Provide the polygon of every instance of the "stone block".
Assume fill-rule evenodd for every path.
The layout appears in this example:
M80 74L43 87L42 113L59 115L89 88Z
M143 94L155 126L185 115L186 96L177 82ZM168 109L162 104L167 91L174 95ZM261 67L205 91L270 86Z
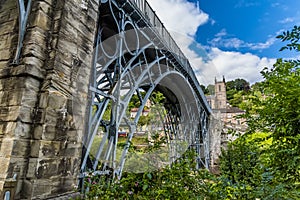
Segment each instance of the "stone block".
M37 59L45 60L46 58L46 51L45 46L40 45L35 43L30 43L28 42L26 46L23 49L23 55L26 56L33 56L39 58Z
M9 169L8 178L12 178L16 173L18 179L20 179L25 178L25 177L27 170L28 159L26 158L20 157L22 158L16 157L12 157L10 160L10 165Z
M7 45L7 34L6 34L0 37L0 50L3 49L10 47Z
M1 106L2 104L2 103L7 106L21 106L21 102L23 94L24 94L23 89L19 88L21 89L19 90L14 89L14 90L7 91L3 92L6 94L4 94L7 98L6 97L5 101L1 102Z
M0 15L0 24L5 23L7 21L9 21L10 14L10 10L1 10Z
M30 90L26 89L23 93L23 96L21 98L21 104L26 107L33 108L34 108L37 102L38 97L38 93L35 91Z
M17 9L16 4L14 7L10 8L10 15L9 20L16 20L17 19L18 21L18 15L15 14L18 13L18 7Z
M11 155L15 157L25 157L25 158L29 156L30 150L31 141L30 140L22 139L16 139L14 142L14 147L13 147Z
M69 192L74 191L77 186L77 184L76 179L70 176L66 177L61 177L54 179L52 179L53 186L52 191L53 194L58 194L71 193Z
M7 170L8 172L10 158L6 157L3 157L0 153L0 179L6 179L7 175Z
M98 11L99 5L100 2L97 0L90 0L89 9L91 9L95 11Z
M55 158L50 159L46 158L40 158L37 165L36 176L37 179L48 179L54 176L57 176L58 172L58 165L59 161L58 158L53 159Z
M45 76L45 72L43 68L44 62L44 61L36 57L31 57L33 56L28 57L28 56L23 58L23 62L24 62L26 67L25 68L23 71L28 74L32 75L41 79L43 79Z
M90 33L87 33L88 31L86 27L84 30L79 31L78 44L80 45L78 45L82 50L86 52L86 54L88 54L92 56L93 50L94 50L93 47L93 40L91 40L90 36L94 34ZM81 28L85 27L84 25L80 25Z
M4 186L4 180L3 182L0 178L0 195Z
M22 77L12 77L0 79L1 81L0 86L0 90L12 91L13 90L20 90L23 88L27 88L25 89L32 90L38 92L40 88L40 82L38 79L31 77L24 77L20 76Z
M10 1L7 0L3 5L3 7L1 4L1 9L2 7L1 12L2 12L6 10L10 10L11 9L16 8L16 2Z
M8 60L12 57L13 53L10 49L4 49L0 50L0 61L3 61Z
M47 108L49 108L48 110L52 109L55 110L59 111L60 110L65 108L67 102L67 98L62 92L58 91L50 91L49 94L48 99L48 103Z
M46 38L49 36L47 31L42 29L38 27L36 27L34 28L28 29L26 33L27 37L27 43L39 45L39 46L44 47L45 50L46 48L46 44L48 39L49 41L49 38Z
M96 23L97 19L98 19L98 10L90 9L88 9L88 17L91 19L89 20L93 22L91 22L95 27Z
M42 179L40 180L34 180L32 186L32 196L33 196L37 199L44 199L51 194L52 187L52 183L47 179Z
M36 173L38 161L38 158L29 158L28 167L27 173L26 176L27 179L34 179L36 177Z
M74 1L69 1L65 3L63 13L64 13L62 21L63 20L73 20L74 22L78 20L79 16L79 15L76 14L79 13L83 14L80 9L80 6L78 6L79 3L78 2L76 7L75 3L76 4Z
M52 2L42 1L37 1L33 3L31 12L40 11L41 11L49 16L51 15L51 10L52 10L50 2L51 3L53 2L51 1Z
M23 190L21 194L20 195L22 199L33 199L31 198L32 196L32 192L33 182L32 180L28 180L24 179L23 184Z
M8 61L0 61L0 69L3 69L8 67ZM0 51L1 53L1 49Z
M33 121L32 117L33 113L33 109L34 108L23 105L20 110L18 118L19 119L23 122L32 123Z
M65 148L61 149L59 153L60 156L70 157L74 157L78 156L81 152L82 151L82 147L81 143L72 142L68 141L66 144Z
M47 125L36 125L34 128L33 134L33 138L34 140L38 140L42 139L42 135L45 130L45 126Z
M12 138L3 138L0 151L0 156L2 157L9 158L11 155L14 144L14 139Z
M67 21L64 26L64 27L61 31L63 32L61 33L67 36L75 41L77 40L78 35L76 27L73 26L75 25Z
M54 140L56 137L56 126L54 125L47 125L46 123L45 130L42 134L42 139L45 140Z
M33 117L32 119L34 123L41 124L45 122L45 114L44 109L36 109L34 110L33 111Z
M33 158L37 158L41 155L39 154L40 152L40 142L42 141L38 140L32 140L30 144L31 145L29 155L31 155L29 156Z
M76 55L77 53L77 41L74 41L73 38L68 38L67 36L63 36L63 35L59 38L58 45L58 52L60 52L64 55L67 54Z
M26 89L34 91L39 92L40 88L40 81L38 79L31 77L26 77L25 80L25 87Z
M0 91L0 106L7 106L8 104L8 92L6 91Z
M9 20L11 21L7 21L1 24L0 35L9 34L9 33L13 33L15 32L14 28L17 24L18 23L17 20Z
M28 21L29 27L38 27L44 30L50 30L51 25L51 21L49 17L47 14L40 10L36 10L36 11L31 13L31 15L29 15L29 17Z
M79 142L82 142L82 130L71 130L67 131L67 133L68 141L75 144Z
M13 137L13 133L16 127L17 123L15 122L2 122L0 126L0 132L3 132L1 133L9 137Z
M42 158L55 158L59 153L61 149L61 147L63 142L47 141L41 140L43 141L40 141L39 157Z
M19 115L21 107L19 106L8 106L10 107L4 106L6 107L0 107L0 120L5 121L16 121Z
M40 94L39 103L39 108L44 108L42 109L47 108L48 102L49 93L48 92L44 92Z
M70 77L72 73L71 68L71 67L73 63L73 56L71 55L67 55L64 57L60 57L60 55L57 56L64 59L61 59L57 60L55 67L55 71L57 75L57 79L58 77L60 81L64 81L65 84L68 84L70 81ZM58 63L59 61L59 65Z
M20 88L19 90L15 89L7 91L0 91L0 106L19 106L23 105L25 106L32 107L32 109L35 105L37 100L37 92L31 90L27 90Z
M90 71L92 65L93 57L92 59L94 51L93 47L91 43L90 43L85 44L90 46L89 51L87 51L87 48L84 48L80 46L78 48L78 58L83 61L82 64L80 72L81 71L82 71L86 73L85 71L88 71L89 73L88 73L89 75Z
M31 134L31 126L33 125L26 123L24 123L19 121L15 123L13 124L15 124L15 128L11 130L14 130L14 135L18 138L26 139L30 139L32 137Z

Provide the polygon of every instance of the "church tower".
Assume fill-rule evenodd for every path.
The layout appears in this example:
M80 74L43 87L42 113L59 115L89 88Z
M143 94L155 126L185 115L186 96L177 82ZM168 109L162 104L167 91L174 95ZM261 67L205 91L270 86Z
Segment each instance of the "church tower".
M217 81L216 77L215 79L215 109L226 109L227 105L226 87L226 85L225 78L223 75L223 80L221 81Z

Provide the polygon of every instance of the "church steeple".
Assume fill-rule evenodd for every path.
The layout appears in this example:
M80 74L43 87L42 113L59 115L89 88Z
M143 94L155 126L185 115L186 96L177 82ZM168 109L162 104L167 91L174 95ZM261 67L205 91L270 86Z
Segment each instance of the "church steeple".
M227 105L226 87L226 85L225 78L223 75L223 80L221 81L217 81L216 77L215 79L215 109L226 109Z

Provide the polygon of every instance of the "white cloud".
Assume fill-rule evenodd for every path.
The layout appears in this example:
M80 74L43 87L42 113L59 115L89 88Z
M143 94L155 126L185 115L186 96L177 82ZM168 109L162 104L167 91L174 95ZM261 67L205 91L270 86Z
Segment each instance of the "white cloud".
M223 29L218 33L217 33L213 39L207 42L213 47L218 47L233 48L237 49L244 48L248 48L252 50L260 50L268 48L272 45L273 45L276 40L276 38L272 36L268 36L270 37L266 40L268 41L257 43L248 43L235 37L229 37L225 29Z
M284 19L279 21L279 23L284 24L291 23L295 21L294 18L288 17Z
M243 78L251 83L259 81L262 79L260 72L265 66L269 68L275 63L276 59L270 59L265 57L261 58L255 55L248 53L243 54L239 52L227 51L223 51L217 48L212 48L209 54L211 61L202 64L205 66L205 70L202 73L204 77L207 74L211 75L210 69L214 67L213 71L217 71L216 77L220 79L224 75L227 80L232 80L238 78ZM211 77L211 84L215 77Z
M260 5L261 2L257 1L253 0L255 1L251 1L247 0L248 1L244 0L241 0L233 7L237 8L244 7L251 7Z
M227 34L227 33L226 29L222 29L220 32L215 35L217 39L218 38L228 35Z
M226 79L230 80L238 78L243 78L252 83L261 80L260 72L262 68L272 66L276 59L260 58L255 55L249 53L243 54L239 52L229 52L223 51L218 48L212 48L208 47L208 52L198 43L193 40L197 30L197 28L210 20L208 15L200 10L197 5L187 1L188 0L149 0L149 3L156 12L159 17L189 60L194 69L200 83L207 85L213 82L215 77L220 78L225 75ZM244 47L259 49L267 48L269 44L272 45L274 41L271 39L264 43L250 44L243 41L237 38L226 38L228 35L225 29L223 29L217 34L215 39L211 41L213 46L216 45L220 45L237 48Z
M189 2L185 0L148 0L150 6L154 9L158 16L165 25L167 29L173 31L182 33L190 36L194 36L197 30L198 26L208 22L209 16L198 8L196 4Z

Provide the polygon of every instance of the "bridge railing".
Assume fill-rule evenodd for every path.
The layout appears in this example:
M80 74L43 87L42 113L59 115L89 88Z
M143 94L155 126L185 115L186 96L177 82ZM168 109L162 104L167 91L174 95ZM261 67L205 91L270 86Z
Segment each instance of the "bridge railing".
M174 40L171 36L171 35L167 30L163 24L149 4L146 0L128 0L130 1L136 5L143 14L149 21L151 25L155 27L158 32L160 36L164 41L165 45L175 54L177 55L177 57L182 61L180 62L186 63L187 61L187 59Z
M184 69L191 79L198 91L203 101L202 103L203 103L208 111L208 112L212 112L209 105L205 99L207 99L206 98L194 73L194 71L191 66L188 60L183 53L171 35L165 27L154 11L146 0L128 0L131 2L141 11L145 18L149 20L150 24L156 28L156 30L166 46L169 50L169 51L173 53L177 60L184 68Z

